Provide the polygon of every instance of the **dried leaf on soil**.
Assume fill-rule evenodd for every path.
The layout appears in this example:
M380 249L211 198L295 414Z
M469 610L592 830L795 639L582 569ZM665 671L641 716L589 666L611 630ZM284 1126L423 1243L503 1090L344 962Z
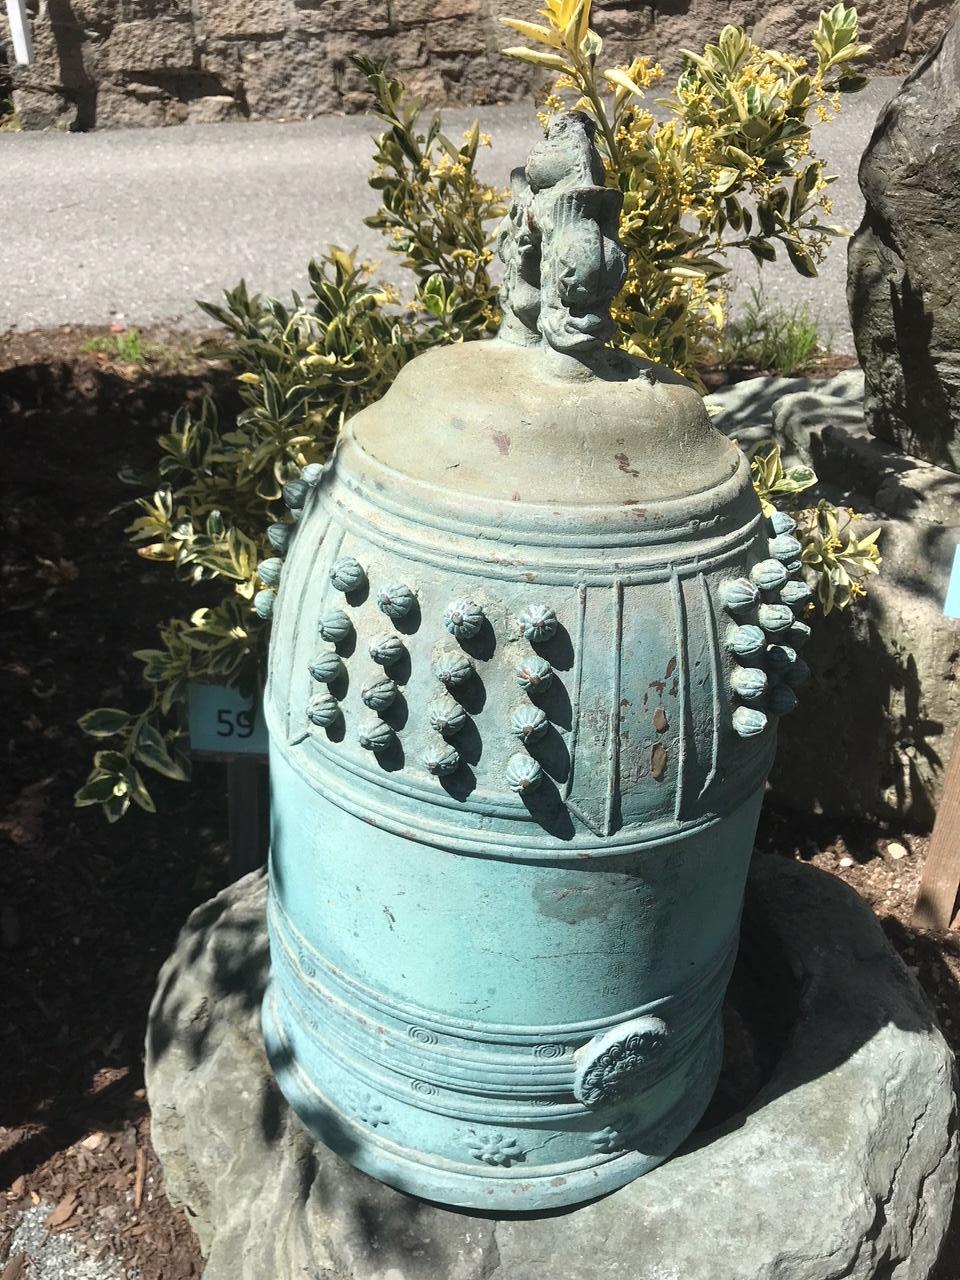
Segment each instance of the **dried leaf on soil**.
M139 1210L142 1200L146 1168L146 1158L144 1149L141 1147L137 1149L133 1201L135 1210Z
M25 1280L27 1273L26 1269L28 1260L27 1254L23 1253L19 1253L9 1259L0 1276L0 1280Z
M48 1229L53 1229L61 1226L68 1221L73 1214L78 1204L78 1198L76 1192L69 1192L60 1202L46 1220L45 1224Z

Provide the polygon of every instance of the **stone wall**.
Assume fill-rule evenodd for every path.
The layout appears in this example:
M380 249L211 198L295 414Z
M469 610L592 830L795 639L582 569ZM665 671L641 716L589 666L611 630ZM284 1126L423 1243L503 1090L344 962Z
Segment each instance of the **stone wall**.
M495 21L499 12L532 18L535 4L508 0L39 0L34 3L35 66L13 69L15 103L24 128L88 128L191 123L248 118L290 119L361 110L367 101L347 56L354 51L388 56L409 86L431 103L491 103L518 99L532 88L537 72L499 56L498 49L516 40ZM820 4L809 0L653 0L596 0L594 22L612 54L625 60L638 50L657 56L670 71L678 68L678 47L703 45L728 21L743 25L759 39L788 51L803 52ZM932 45L946 25L950 0L878 0L861 6L864 34L874 43L873 70L904 72ZM0 20L0 39L12 64L7 25Z

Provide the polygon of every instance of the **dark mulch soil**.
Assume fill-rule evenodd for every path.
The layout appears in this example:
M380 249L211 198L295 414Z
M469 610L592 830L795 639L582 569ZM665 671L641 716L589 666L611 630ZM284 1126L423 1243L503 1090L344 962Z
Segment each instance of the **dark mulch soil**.
M224 367L204 359L196 344L157 334L172 354L162 368L117 364L81 349L92 333L77 329L0 338L0 429L3 433L0 505L4 639L0 661L3 763L0 846L0 1180L8 1199L0 1198L0 1247L20 1207L38 1198L61 1207L59 1229L73 1231L139 1269L145 1280L175 1280L199 1273L199 1258L190 1225L167 1202L151 1147L141 1065L145 1016L156 973L189 910L226 882L223 766L197 767L194 786L158 785L159 817L133 811L120 825L108 827L97 810L73 808L73 792L88 773L94 743L76 729L76 718L94 705L137 705L139 665L130 652L153 644L156 622L184 607L168 573L131 554L123 536L136 492L116 478L121 468L149 469L156 462L155 437L181 402L210 390L231 399L233 383Z
M698 373L707 391L715 391L725 386L763 375L782 376L778 370L751 365L744 365L733 367L707 361L698 367ZM857 367L858 363L856 356L844 353L824 352L817 356L808 367L797 372L796 376L827 379L841 372Z
M0 429L3 433L0 568L5 636L0 658L3 764L0 800L0 1092L0 1275L6 1274L10 1233L23 1208L39 1201L56 1207L49 1229L72 1232L83 1249L138 1271L143 1280L182 1280L201 1275L201 1261L187 1217L168 1202L149 1138L149 1114L143 1090L142 1047L146 1012L157 972L189 910L227 882L225 784L222 765L197 765L192 786L157 786L158 817L134 811L118 826L108 828L97 811L73 809L72 794L87 773L93 744L76 729L75 719L93 705L135 705L139 668L130 651L151 645L155 623L183 607L183 589L172 586L168 573L131 555L123 536L134 492L116 478L121 468L149 469L155 458L153 440L182 401L211 390L230 403L233 394L228 370L205 358L202 341L152 334L144 337L176 349L176 357L147 366L124 366L80 349L92 332L76 329L0 337ZM917 932L910 925L927 839L768 810L759 835L760 851L807 860L845 879L866 898L936 1008L952 1046L960 1048L960 935ZM960 1249L952 1239L940 1280L960 1279Z

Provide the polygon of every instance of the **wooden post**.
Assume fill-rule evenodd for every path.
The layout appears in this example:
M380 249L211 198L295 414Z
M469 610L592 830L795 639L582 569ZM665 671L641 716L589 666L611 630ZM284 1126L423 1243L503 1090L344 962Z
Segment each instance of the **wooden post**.
M231 881L263 866L266 857L268 842L268 791L265 765L254 756L235 756L227 762L228 788L228 819Z
M915 927L942 931L950 928L954 917L960 883L960 727L955 732L950 759L947 768L943 793L935 823L912 921Z

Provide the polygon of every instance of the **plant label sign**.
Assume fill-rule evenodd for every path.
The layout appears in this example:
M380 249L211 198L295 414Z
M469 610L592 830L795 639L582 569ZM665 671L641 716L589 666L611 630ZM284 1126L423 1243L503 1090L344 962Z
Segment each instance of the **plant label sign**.
M196 683L189 686L189 719L191 748L193 752L224 757L242 755L267 756L268 737L259 700L244 697L233 687Z
M944 609L944 614L949 618L960 618L960 543L955 547L953 564L948 586Z
M32 40L26 8L25 0L7 0L7 10L15 59L20 65L31 65L34 60Z

